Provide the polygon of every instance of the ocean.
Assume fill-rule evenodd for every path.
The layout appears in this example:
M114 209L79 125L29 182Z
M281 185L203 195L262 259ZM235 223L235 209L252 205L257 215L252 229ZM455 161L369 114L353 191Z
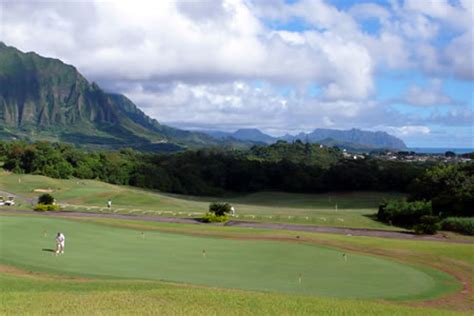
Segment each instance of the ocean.
M474 148L442 148L444 147L436 148L424 148L415 147L411 148L408 148L407 151L412 151L417 153L434 154L444 153L447 151L451 151L457 154L462 154L467 153L474 152Z

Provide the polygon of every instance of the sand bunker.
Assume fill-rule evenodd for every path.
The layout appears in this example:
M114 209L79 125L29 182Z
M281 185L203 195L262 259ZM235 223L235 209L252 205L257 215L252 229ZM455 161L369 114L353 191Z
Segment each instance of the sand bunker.
M47 188L49 189L36 189L32 190L35 192L44 193L52 193L54 190Z

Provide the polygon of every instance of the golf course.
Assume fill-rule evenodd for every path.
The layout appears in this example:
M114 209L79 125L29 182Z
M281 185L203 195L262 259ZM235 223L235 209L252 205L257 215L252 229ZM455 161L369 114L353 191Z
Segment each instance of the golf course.
M87 212L101 212L134 215L143 215L199 218L207 212L210 203L216 201L227 201L236 207L236 219L270 222L308 224L321 226L367 228L389 230L401 230L372 219L377 210L378 206L383 200L404 196L398 193L368 192L336 192L320 194L298 194L278 192L262 192L243 195L232 195L221 197L202 197L172 194L126 186L119 186L93 180L71 179L54 179L38 175L22 175L0 172L0 191L16 193L17 197L17 208L24 209L32 209L31 203L43 192L50 192L57 200L64 210ZM106 208L106 202L110 199L113 203L112 209Z
M135 229L105 228L100 225L59 219L41 218L4 217L1 222L2 240L1 250L3 263L37 271L56 272L80 276L156 280L231 288L309 294L326 296L393 299L427 297L444 293L442 282L449 281L455 286L454 278L428 269L419 269L387 260L339 251L314 245L261 241L234 240L199 237L153 232L142 233ZM51 235L60 230L67 231L68 239L67 256L56 256L51 245ZM386 285L380 288L380 282Z
M331 227L377 229L391 231L401 229L380 223L372 219L378 203L385 198L401 195L368 192L309 194L296 194L268 192L212 198L176 195L108 184L93 180L59 180L37 175L18 175L3 172L0 176L0 191L15 195L16 207L2 206L0 212L0 314L48 313L82 314L155 314L175 315L186 314L202 315L279 314L344 314L445 315L470 314L474 307L472 294L474 258L474 246L472 238L449 234L450 241L409 240L285 230L235 227L216 224L168 223L152 219L169 218L197 218L206 212L210 202L224 199L236 206L239 216L233 221L254 221L258 223L288 223ZM35 199L45 191L50 192L61 206L62 213L31 211ZM65 254L55 254L55 235L61 231L66 237ZM79 213L105 215L98 217L78 217ZM114 202L110 210L104 204L109 198ZM331 207L335 203L339 204L337 210Z

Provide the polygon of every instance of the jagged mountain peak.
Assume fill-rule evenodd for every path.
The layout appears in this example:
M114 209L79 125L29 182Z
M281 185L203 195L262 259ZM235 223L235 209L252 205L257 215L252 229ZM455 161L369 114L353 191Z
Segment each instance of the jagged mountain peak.
M188 146L212 144L217 142L207 135L180 130L159 124L156 120L149 117L124 95L104 92L96 82L89 83L78 71L75 67L64 63L58 59L43 57L33 52L25 53L0 41L0 137L13 137L34 139L46 139L88 144L123 145L176 143Z

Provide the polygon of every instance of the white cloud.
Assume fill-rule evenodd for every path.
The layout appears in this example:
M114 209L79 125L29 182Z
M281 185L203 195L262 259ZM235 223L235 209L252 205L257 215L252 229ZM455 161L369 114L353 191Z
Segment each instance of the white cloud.
M350 8L349 13L353 16L360 19L375 18L379 19L381 21L385 21L390 18L391 14L386 8L380 5L373 3L357 3Z
M311 82L326 86L328 98L366 98L372 96L374 71L387 66L394 69L420 69L429 73L447 73L472 80L472 3L468 0L454 6L447 1L405 1L401 7L394 4L390 8L370 3L355 4L349 11L343 11L321 0L304 0L291 4L277 2L270 6L264 2L239 0L186 2L130 0L108 1L92 0L81 2L33 2L23 1L2 3L1 40L25 50L34 50L42 54L61 58L77 66L87 75L97 79L139 80L154 79L165 81L172 79L190 82L254 79L297 84ZM314 28L304 33L295 31L275 31L268 28L261 19L288 21L294 18L301 18ZM448 26L460 33L459 37L446 45L446 51L435 49L431 42L442 26ZM366 18L377 18L382 26L378 34L369 34L362 30L360 21Z
M89 78L127 95L150 115L163 122L190 128L217 126L221 128L257 127L278 132L309 130L322 125L340 128L381 126L385 123L400 129L393 131L401 135L426 131L425 119L390 112L376 101L376 75L382 71L419 72L439 78L425 86L411 86L401 98L410 104L418 106L453 104L453 100L442 90L442 78L450 77L473 80L472 1L412 0L392 1L390 7L370 3L357 3L347 10L340 10L325 0L304 0L289 4L283 1L211 0L181 2L134 0L102 1L18 1L1 3L0 40L24 50L58 58L75 65ZM297 31L274 29L271 23L284 24L295 19L305 21L304 30ZM369 32L360 24L366 19L377 19L379 25L377 30ZM465 121L466 113L454 112L449 115L450 122ZM316 96L308 92L308 86L316 86L320 93ZM443 31L455 34L437 43ZM440 114L430 118L439 122L448 117Z
M441 113L438 111L433 113L429 116L428 120L434 123L447 126L466 126L471 127L471 131L469 136L472 138L474 134L473 134L472 130L474 123L474 112L472 106L470 107L460 107L452 109L445 113Z
M439 50L437 57L434 57L434 52L430 52L430 58L435 58L439 63L425 70L450 74L462 79L474 80L474 32L473 34L474 13L473 9L474 3L472 0L462 0L458 3L454 3L447 0L428 0L424 1L410 0L405 0L404 5L405 11L416 17L419 21L411 31L413 33L418 34L418 38L424 34L427 39L432 39L440 27L449 31L457 33L444 50ZM419 56L423 63L423 51Z
M474 33L471 25L471 31L467 32L453 40L450 44L445 51L445 57L447 60L447 62L453 70L454 74L459 77L466 80L474 80Z
M454 104L454 100L450 97L445 94L442 89L443 88L441 79L432 79L426 87L422 87L418 85L412 85L407 91L402 101L411 105L420 106L429 106L446 105L450 105Z
M418 13L437 19L450 26L458 29L464 31L472 27L473 2L470 0L463 0L456 4L448 0L426 0L422 1L416 0L404 0L404 8L406 11Z
M256 127L279 134L290 132L310 131L318 126L351 128L360 113L375 106L374 102L360 101L332 101L309 97L305 91L292 91L288 94L284 93L284 89L265 83L258 83L252 84L241 81L236 82L217 84L187 84L178 82L171 84L153 84L146 86L138 83L124 91L127 96L142 106L145 112L154 117L159 117L161 122L175 126L197 129L210 129L233 130L243 127Z
M323 125L326 127L331 127L335 125L335 124L329 117L325 116L323 118Z
M438 33L439 29L439 25L431 22L427 17L423 15L417 14L408 19L401 24L401 28L406 36L411 39L418 40L416 39L430 40L434 38Z
M421 125L405 125L407 126L396 127L390 126L382 128L393 134L397 136L403 137L408 136L422 135L426 135L430 134L431 130L429 127Z
M372 89L372 67L369 55L364 47L353 42L348 42L334 34L311 36L313 40L309 43L299 34L292 32L272 32L265 27L243 0L227 0L222 2L186 3L176 3L165 1L124 1L111 2L93 2L77 5L88 8L82 14L75 12L76 4L39 5L33 10L26 5L6 4L2 25L2 40L21 49L37 51L41 54L59 57L75 65L87 75L98 80L110 79L121 80L180 80L184 82L204 82L228 80L259 79L276 82L299 83L314 82L339 89L337 96L363 98L368 96ZM339 29L339 24L332 23L334 10L322 4L317 7L326 8L320 22ZM353 90L347 76L357 75L357 86ZM347 58L352 52L356 62L350 62ZM347 75L341 73L346 68L351 72ZM207 7L214 8L207 14Z
M423 135L429 134L431 130L430 129L429 127L425 126L403 126L399 128L398 129L401 135L424 134Z

